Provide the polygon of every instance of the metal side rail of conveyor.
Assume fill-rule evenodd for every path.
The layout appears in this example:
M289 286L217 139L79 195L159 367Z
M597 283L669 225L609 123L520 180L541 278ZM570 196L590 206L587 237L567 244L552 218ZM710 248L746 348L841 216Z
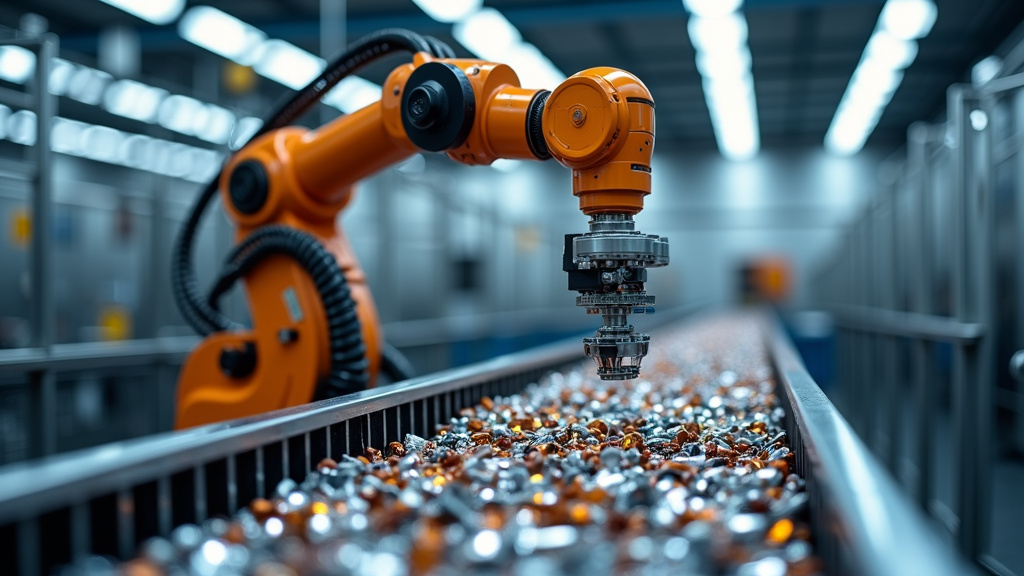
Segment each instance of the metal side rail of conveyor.
M409 434L429 436L437 426L484 397L513 395L549 372L583 361L577 339L343 397L256 417L104 446L34 462L0 468L0 574L37 575L94 553L130 559L144 540L155 535L167 535L179 525L231 514L257 497L266 497L284 477L300 481L322 458L361 453L366 446L384 446ZM807 481L810 520L817 551L829 573L873 576L914 574L949 575L972 572L870 454L809 375L780 326L769 319L765 336L787 420L797 470Z

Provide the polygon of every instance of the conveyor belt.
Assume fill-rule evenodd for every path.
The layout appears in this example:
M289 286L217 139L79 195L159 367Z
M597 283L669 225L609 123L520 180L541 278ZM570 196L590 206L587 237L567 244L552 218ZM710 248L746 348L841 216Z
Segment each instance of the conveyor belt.
M130 558L141 541L155 534L168 534L174 526L226 514L271 491L285 476L301 481L322 457L363 453L364 446L384 446L409 434L431 436L434 423L447 422L461 407L473 405L483 397L514 394L547 371L579 361L579 342L568 342L381 389L256 418L98 448L40 463L0 468L0 573L25 574L46 573L50 567L93 552ZM799 473L806 478L811 501L811 519L819 552L831 573L872 574L962 574L966 571L870 455L810 378L782 333L775 327L767 335Z

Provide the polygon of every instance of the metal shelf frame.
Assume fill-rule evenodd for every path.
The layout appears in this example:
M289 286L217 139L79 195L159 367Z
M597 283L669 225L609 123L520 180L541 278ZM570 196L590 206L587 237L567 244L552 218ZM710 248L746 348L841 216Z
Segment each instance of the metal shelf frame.
M947 121L941 125L916 124L910 127L905 154L885 170L879 194L850 226L843 244L817 275L819 303L834 314L838 328L838 403L858 431L893 474L904 477L920 507L933 513L947 528L962 553L995 574L1013 574L991 553L993 460L996 456L998 407L1015 412L1016 426L1024 431L1024 402L1015 402L1021 395L999 387L1006 364L997 352L1012 344L1019 348L1024 321L1024 300L1019 293L1024 283L1024 263L1019 258L1024 240L1024 126L1024 73L995 80L984 86L953 85L947 92ZM1017 213L1014 217L1018 295L1009 294L1000 283L999 247L996 236L1000 228L999 195L1008 193L995 178L1009 169ZM954 499L951 508L938 501L932 472L936 463L933 456L941 399L948 392L950 399ZM1000 328L1000 297L1013 299L1017 311L1015 343ZM914 431L905 461L901 446L907 429ZM948 390L942 378L949 373Z

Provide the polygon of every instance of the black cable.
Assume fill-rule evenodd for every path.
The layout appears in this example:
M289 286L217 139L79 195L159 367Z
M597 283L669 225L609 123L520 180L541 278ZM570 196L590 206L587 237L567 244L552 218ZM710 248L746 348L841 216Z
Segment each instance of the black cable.
M388 377L392 382L396 382L413 378L416 374L415 369L410 361L395 347L385 341L381 356L382 360L381 369Z
M267 226L254 232L230 252L226 265L209 296L212 308L233 283L251 271L268 256L275 254L286 254L300 264L309 275L319 295L327 321L330 347L330 368L328 378L317 386L316 399L329 398L365 389L368 383L367 360L355 303L351 296L346 279L335 258L314 236L303 231L285 226Z
M425 40L432 46L432 51L434 55L443 58L456 58L456 55L453 49L447 44L432 36L424 36Z

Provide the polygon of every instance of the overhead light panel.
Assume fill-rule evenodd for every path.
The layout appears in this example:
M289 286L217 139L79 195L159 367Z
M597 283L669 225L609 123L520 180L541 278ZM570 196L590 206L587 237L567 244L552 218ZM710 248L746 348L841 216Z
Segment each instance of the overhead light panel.
M260 74L284 85L297 90L302 88L318 75L325 65L324 60L300 48L282 40L275 39L265 42L260 59L253 68Z
M912 64L919 52L916 39L928 34L937 18L937 8L932 0L888 0L883 7L874 31L867 44L860 61L841 100L825 138L825 147L835 154L848 155L860 151L873 131L903 78L905 69Z
M491 61L505 63L512 67L518 75L522 86L530 88L550 88L565 80L566 76L536 46L523 41L521 34L515 26L509 22L501 12L492 8L483 8L455 24L452 33L456 40L479 58Z
M214 151L137 134L133 134L107 127L56 117L51 127L51 148L56 152L111 164L129 167L196 182L206 182L215 175L223 159L221 154ZM0 139L6 139L19 144L30 146L36 143L35 123L36 117L34 112L24 109L10 114L10 109L0 105Z
M682 0L687 11L692 15L702 17L707 17L724 16L735 12L739 10L742 4L742 0Z
M429 16L435 20L444 23L452 23L463 19L481 8L483 0L413 0L413 2L425 12Z
M895 70L900 70L909 66L917 56L918 49L917 43L913 40L900 39L883 30L876 30L870 38L864 52L864 57L868 65L877 64Z
M512 67L516 72L522 86L526 88L552 88L564 81L566 77L536 46L526 43L521 43L512 49L502 61Z
M171 23L180 16L185 6L185 0L100 0L110 5L157 25L163 25Z
M937 8L932 0L889 0L884 6L879 18L878 27L895 37L904 40L918 39L926 36L932 28L937 18Z
M301 89L320 74L326 66L326 60L281 39L269 39L264 32L224 12L208 6L197 6L189 10L179 23L178 32L186 40L242 65L251 66L258 74L295 90ZM380 86L355 76L349 76L324 97L323 102L348 113L379 100L381 92ZM196 135L209 140L211 136ZM234 136L226 137L234 143Z
M480 58L495 61L502 61L507 54L523 40L517 28L508 21L501 12L492 8L485 8L476 12L454 25L452 33L457 41Z
M259 56L261 46L267 39L266 33L218 9L208 6L196 6L187 11L178 24L178 32L181 37L190 42L244 66L249 66L255 63Z
M108 112L125 117L146 122L154 122L161 103L168 95L167 91L132 80L117 80L107 88L103 98L103 106Z
M757 154L760 148L759 124L752 72L752 59L748 44L748 27L746 19L739 10L742 4L742 0L682 0L690 14L687 29L696 53L696 65L703 79L702 84L718 147L724 157L735 160L749 159Z
M35 66L35 55L29 50L20 46L6 45L8 46L0 46L0 79L15 83L22 84L28 81L34 70Z
M229 141L229 147L233 150L237 150L243 147L262 126L263 122L260 118L252 117L246 117L241 119L234 125Z
M381 86L356 76L350 76L339 82L328 94L324 96L323 101L329 105L333 106L345 113L351 113L380 100L382 93Z
M691 41L695 49L699 51L710 52L721 50L739 50L747 45L748 29L746 21L742 14L734 12L725 15L712 17L692 16L688 23L688 30Z

